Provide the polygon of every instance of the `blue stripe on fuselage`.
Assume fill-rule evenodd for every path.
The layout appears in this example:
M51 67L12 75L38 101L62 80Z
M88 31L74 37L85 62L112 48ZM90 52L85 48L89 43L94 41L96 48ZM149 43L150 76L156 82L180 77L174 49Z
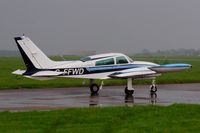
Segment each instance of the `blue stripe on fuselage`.
M154 65L139 64L127 64L125 65L120 65L106 66L91 67L86 68L87 70L88 71L92 73L98 72L102 72L115 71L127 69L135 68L144 67L149 67Z

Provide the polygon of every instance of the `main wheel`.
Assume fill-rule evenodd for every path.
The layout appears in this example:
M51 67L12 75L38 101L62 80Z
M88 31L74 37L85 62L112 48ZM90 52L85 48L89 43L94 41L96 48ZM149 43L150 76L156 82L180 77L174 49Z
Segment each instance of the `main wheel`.
M99 86L96 84L91 84L90 86L90 90L92 94L97 94L99 90Z
M132 95L134 92L134 90L128 90L127 86L126 88L125 86L125 94L128 95Z
M151 85L150 88L150 92L153 93L157 92L157 86L155 85Z

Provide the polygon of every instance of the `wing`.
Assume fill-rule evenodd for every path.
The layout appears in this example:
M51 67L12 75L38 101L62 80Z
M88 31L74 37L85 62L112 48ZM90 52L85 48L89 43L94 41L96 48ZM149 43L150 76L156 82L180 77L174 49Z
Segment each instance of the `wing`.
M109 76L109 77L116 78L128 78L130 77L135 79L139 79L150 78L161 75L163 73L175 72L184 70L189 69L193 66L189 64L168 64L166 65L161 65L150 67L144 67L128 69L116 72L110 75Z
M114 74L109 75L109 77L116 78L131 78L129 77L136 79L145 78L149 78L154 77L160 75L160 74L154 71L149 69L150 68L144 67L140 68L136 68L128 69L116 72L112 73Z

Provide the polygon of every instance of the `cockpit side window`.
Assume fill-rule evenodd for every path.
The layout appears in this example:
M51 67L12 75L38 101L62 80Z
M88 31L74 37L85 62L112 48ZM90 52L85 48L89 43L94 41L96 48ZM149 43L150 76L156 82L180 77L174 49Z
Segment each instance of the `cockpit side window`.
M96 66L109 65L114 65L114 58L107 58L109 59L99 60L101 61L96 61Z
M118 56L120 57L116 57L116 64L124 64L128 63L127 59L123 56Z

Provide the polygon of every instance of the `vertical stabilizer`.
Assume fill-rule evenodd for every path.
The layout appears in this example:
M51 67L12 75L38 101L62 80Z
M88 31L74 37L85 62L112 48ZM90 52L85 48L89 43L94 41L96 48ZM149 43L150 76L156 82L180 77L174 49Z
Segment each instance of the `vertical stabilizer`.
M23 36L21 37L16 37L14 38L16 42L23 59L28 71L39 69L47 69L53 67L55 64L55 62L51 60L36 46L28 37Z

